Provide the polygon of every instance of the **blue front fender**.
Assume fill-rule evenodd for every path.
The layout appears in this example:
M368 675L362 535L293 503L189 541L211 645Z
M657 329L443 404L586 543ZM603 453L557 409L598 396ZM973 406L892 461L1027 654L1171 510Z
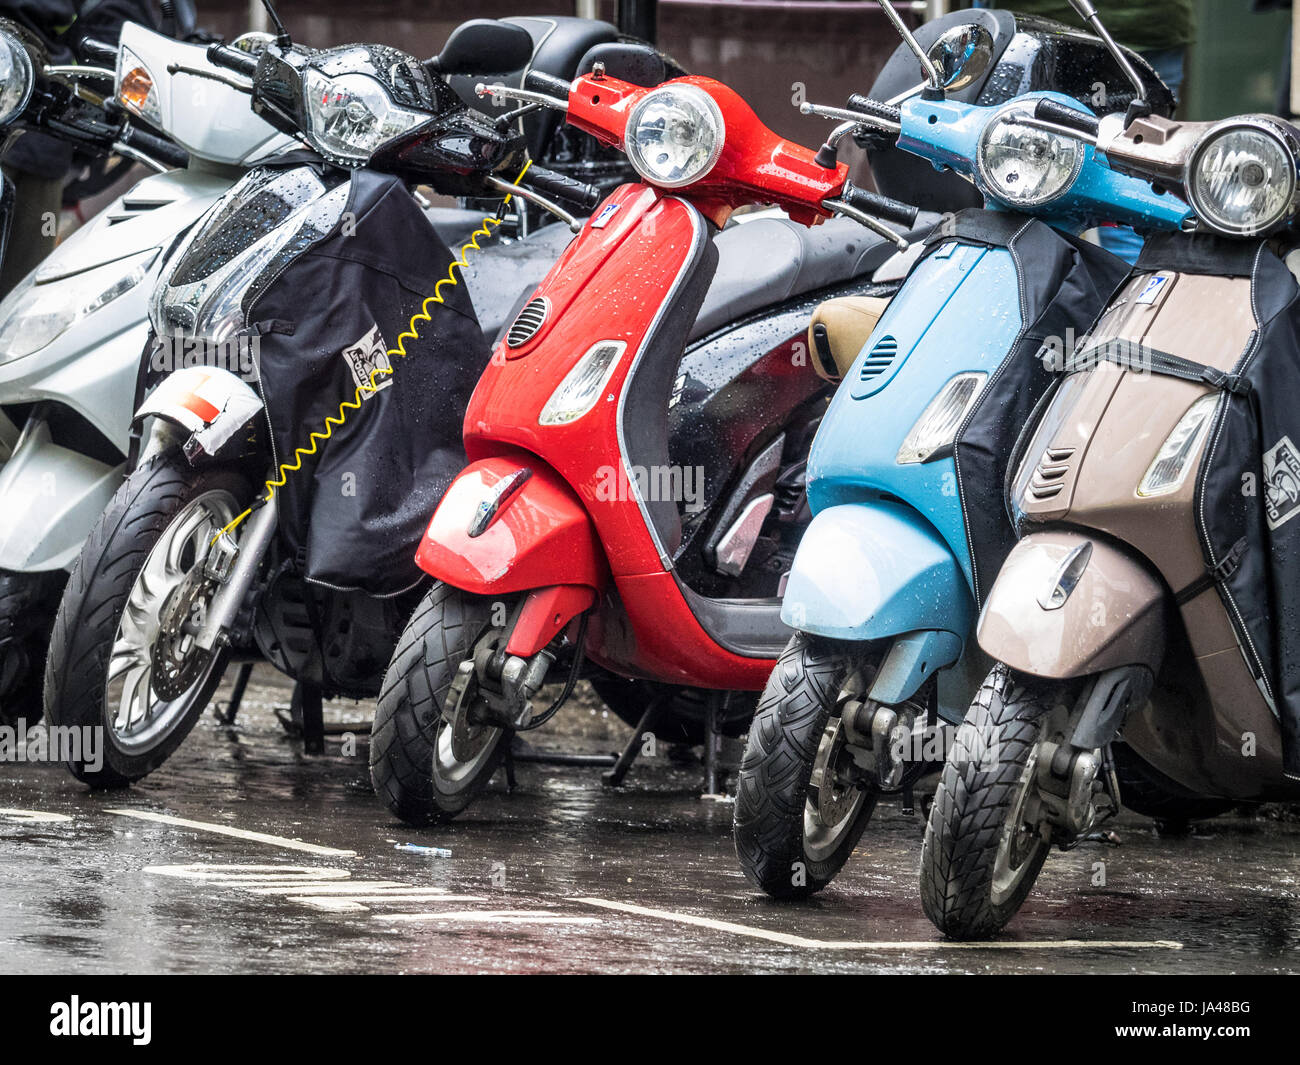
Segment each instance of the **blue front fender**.
M964 643L973 623L974 602L962 569L943 538L911 508L897 503L875 501L832 506L817 514L802 537L785 591L781 618L794 629L839 640L860 641L881 639L919 630L941 630L953 633Z

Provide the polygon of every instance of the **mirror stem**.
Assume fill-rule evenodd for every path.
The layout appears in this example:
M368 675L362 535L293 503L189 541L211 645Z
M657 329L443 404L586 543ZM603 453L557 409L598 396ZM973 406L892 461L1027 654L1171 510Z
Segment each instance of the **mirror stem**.
M1128 110L1125 121L1125 129L1136 119L1150 114L1151 110L1145 99L1145 86L1123 49L1119 46L1103 23L1095 5L1089 0L1069 0L1070 4L1081 18L1100 38L1134 88L1136 95Z
M890 0L880 0L880 6L909 47L917 57L929 83L929 91L943 94L943 83L938 70L903 21Z

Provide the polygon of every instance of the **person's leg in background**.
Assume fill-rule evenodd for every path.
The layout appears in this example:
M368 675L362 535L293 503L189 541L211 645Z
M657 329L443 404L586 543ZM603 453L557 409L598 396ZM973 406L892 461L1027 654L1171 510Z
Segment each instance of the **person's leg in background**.
M1176 103L1180 99L1181 87L1184 79L1186 50L1182 48L1172 48L1141 53L1172 92ZM1143 239L1132 228L1108 226L1100 228L1098 235L1099 242L1103 248L1130 264L1135 263L1143 245Z

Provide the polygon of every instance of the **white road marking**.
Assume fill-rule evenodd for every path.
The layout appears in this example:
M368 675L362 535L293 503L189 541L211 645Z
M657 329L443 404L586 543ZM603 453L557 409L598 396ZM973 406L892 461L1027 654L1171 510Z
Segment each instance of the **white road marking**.
M325 882L320 883L310 882L291 883L287 881L270 886L260 885L249 885L243 889L256 895L305 895L352 894L360 892L376 892L395 890L416 890L431 894L446 894L446 888L425 888L411 889L406 883L391 881L355 881L349 880L331 883Z
M70 822L73 818L63 814L31 810L7 808L0 808L0 819L10 820L19 823L55 823Z
M290 890L298 892L321 881L346 881L352 876L348 869L316 868L302 866L205 863L192 863L184 865L150 866L144 868L145 873L188 879L208 881L235 886L291 885Z
M434 897L424 894L405 894L396 892L386 893L371 895L343 896L326 896L314 895L289 897L288 901L331 912L361 912L370 909L365 903L419 903L426 904L432 901L463 903L484 901L483 896L461 895L445 895Z
M332 848L279 836L236 828L231 826L196 821L148 811L118 808L104 811L111 814L180 827L256 842L295 851L337 857L355 857L355 851Z
M572 900L577 902L601 908L726 932L797 948L843 951L939 951L953 949L991 950L1082 949L1152 949L1181 950L1183 945L1177 941L1060 940L959 942L933 940L919 941L825 941L693 915L655 909L589 897Z
M547 924L599 924L599 918L556 914L548 911L508 910L486 910L482 911L456 911L417 913L376 914L374 919L410 922L426 922L433 921L520 924L530 923Z

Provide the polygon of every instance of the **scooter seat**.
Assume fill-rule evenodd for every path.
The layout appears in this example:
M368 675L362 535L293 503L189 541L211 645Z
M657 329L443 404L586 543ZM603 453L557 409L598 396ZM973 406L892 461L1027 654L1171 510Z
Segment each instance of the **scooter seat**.
M835 218L810 229L782 217L765 217L727 227L715 240L719 255L718 267L688 340L693 341L745 316L809 292L871 274L897 251L894 245L851 219ZM938 222L939 215L921 214L913 231L903 235L919 240Z

